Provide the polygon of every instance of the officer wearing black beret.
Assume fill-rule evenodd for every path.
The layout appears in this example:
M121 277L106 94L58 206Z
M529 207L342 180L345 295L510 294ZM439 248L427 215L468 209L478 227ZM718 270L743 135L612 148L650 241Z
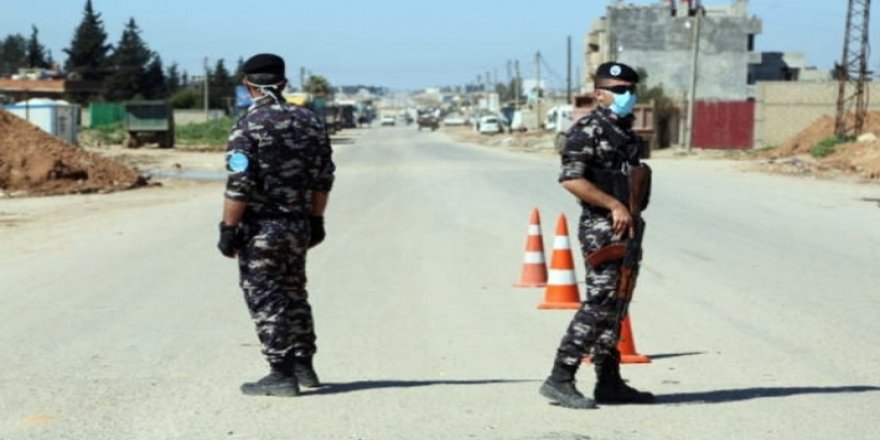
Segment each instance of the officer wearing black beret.
M259 54L248 59L243 66L243 83L254 102L237 122L229 139L227 154L228 177L218 247L223 255L238 259L241 288L262 345L262 352L270 366L270 374L256 381L243 384L241 389L244 394L290 396L299 395L299 388L320 386L312 361L316 348L313 318L306 288L306 250L321 243L325 236L323 217L334 178L335 167L332 160L332 150L323 122L310 110L288 104L281 94L287 84L284 59L274 54Z
M584 258L601 248L621 242L633 232L634 221L627 204L629 169L644 166L639 159L645 144L632 130L633 110L636 103L636 86L640 78L636 71L623 63L611 62L600 65L595 73L595 109L574 124L568 132L561 156L561 173L559 179L563 187L577 198L582 208L578 233ZM551 373L540 389L541 395L564 407L583 409L595 408L597 403L648 403L654 400L652 393L641 392L627 385L620 376L620 354L616 348L620 333L621 311L627 308L616 295L622 261L616 260L594 267L587 266L585 300L573 318L557 350ZM592 400L581 394L575 386L575 376L583 358L592 354L597 378Z

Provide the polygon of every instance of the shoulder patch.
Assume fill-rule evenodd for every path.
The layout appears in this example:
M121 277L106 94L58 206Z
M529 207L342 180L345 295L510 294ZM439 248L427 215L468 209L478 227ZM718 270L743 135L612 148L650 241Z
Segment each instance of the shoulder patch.
M227 169L232 172L242 172L247 170L249 166L249 160L246 155L240 152L235 151L230 153L227 159Z

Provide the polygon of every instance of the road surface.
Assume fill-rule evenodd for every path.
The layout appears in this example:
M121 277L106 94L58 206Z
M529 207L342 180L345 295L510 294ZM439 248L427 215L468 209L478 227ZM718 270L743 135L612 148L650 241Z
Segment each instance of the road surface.
M879 186L806 180L742 172L728 162L654 159L655 195L647 213L646 260L631 312L638 351L655 357L652 364L623 366L631 384L657 393L660 403L651 406L605 407L590 412L553 407L537 394L572 311L537 311L543 290L512 288L519 275L529 210L541 208L548 253L557 214L568 213L573 232L579 208L556 183L557 161L548 155L514 153L456 144L441 132L431 133L400 126L359 131L336 143L338 178L327 216L328 241L309 255L310 288L318 335L317 371L329 386L293 399L241 396L238 385L267 371L237 283L236 266L214 249L223 188L220 181L172 182L167 186L116 194L0 201L0 428L0 439L681 439L880 438L876 412L880 404L880 205L863 199L880 197ZM578 374L582 391L592 390L593 373L586 367Z

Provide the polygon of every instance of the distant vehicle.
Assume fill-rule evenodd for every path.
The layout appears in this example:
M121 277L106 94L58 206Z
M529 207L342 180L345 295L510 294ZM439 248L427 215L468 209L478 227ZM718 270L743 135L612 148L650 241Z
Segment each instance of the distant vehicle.
M172 107L168 101L130 101L124 103L124 129L126 133L125 147L136 148L148 142L157 142L160 148L173 148L175 143L175 128Z
M498 117L494 116L485 116L480 119L479 124L479 133L484 134L495 134L503 132L503 125L501 121Z
M383 116L381 119L381 126L395 126L396 124L396 120L394 116Z
M457 114L453 114L446 117L443 122L444 126L462 126L468 124L468 120L463 115Z
M433 131L439 128L439 111L433 110L427 109L429 110L420 110L418 114L417 122L418 130L420 131L424 128L428 128Z

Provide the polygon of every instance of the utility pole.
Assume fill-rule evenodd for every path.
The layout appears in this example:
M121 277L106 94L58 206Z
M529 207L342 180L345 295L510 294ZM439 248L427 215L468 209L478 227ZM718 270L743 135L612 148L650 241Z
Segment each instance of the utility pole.
M300 92L304 92L305 90L306 78L306 68L303 66L301 66L300 71Z
M535 57L536 79L536 111L537 127L539 131L542 127L541 106L541 74L540 67L541 55L539 50Z
M695 10L693 36L693 45L691 65L691 74L688 101L688 109L686 121L685 138L685 148L688 153L692 152L693 145L694 117L698 76L698 71L699 51L701 19L703 14L702 6L698 5Z
M519 110L520 102L519 104L521 93L521 77L520 73L519 60L515 60L514 63L515 78L514 91L515 99L514 106L514 110L517 111Z
M204 78L204 102L205 122L209 121L209 70L208 59L206 56L204 59L204 69L205 73Z
M867 113L868 101L868 92L867 87L870 77L868 66L869 32L870 0L849 0L842 59L837 73L839 85L835 131L835 135L839 137L862 134ZM848 116L850 112L854 113L852 125L848 124ZM851 95L846 94L849 85L854 90Z
M567 80L566 78L567 85L567 102L570 103L572 102L572 40L571 36L567 36Z

